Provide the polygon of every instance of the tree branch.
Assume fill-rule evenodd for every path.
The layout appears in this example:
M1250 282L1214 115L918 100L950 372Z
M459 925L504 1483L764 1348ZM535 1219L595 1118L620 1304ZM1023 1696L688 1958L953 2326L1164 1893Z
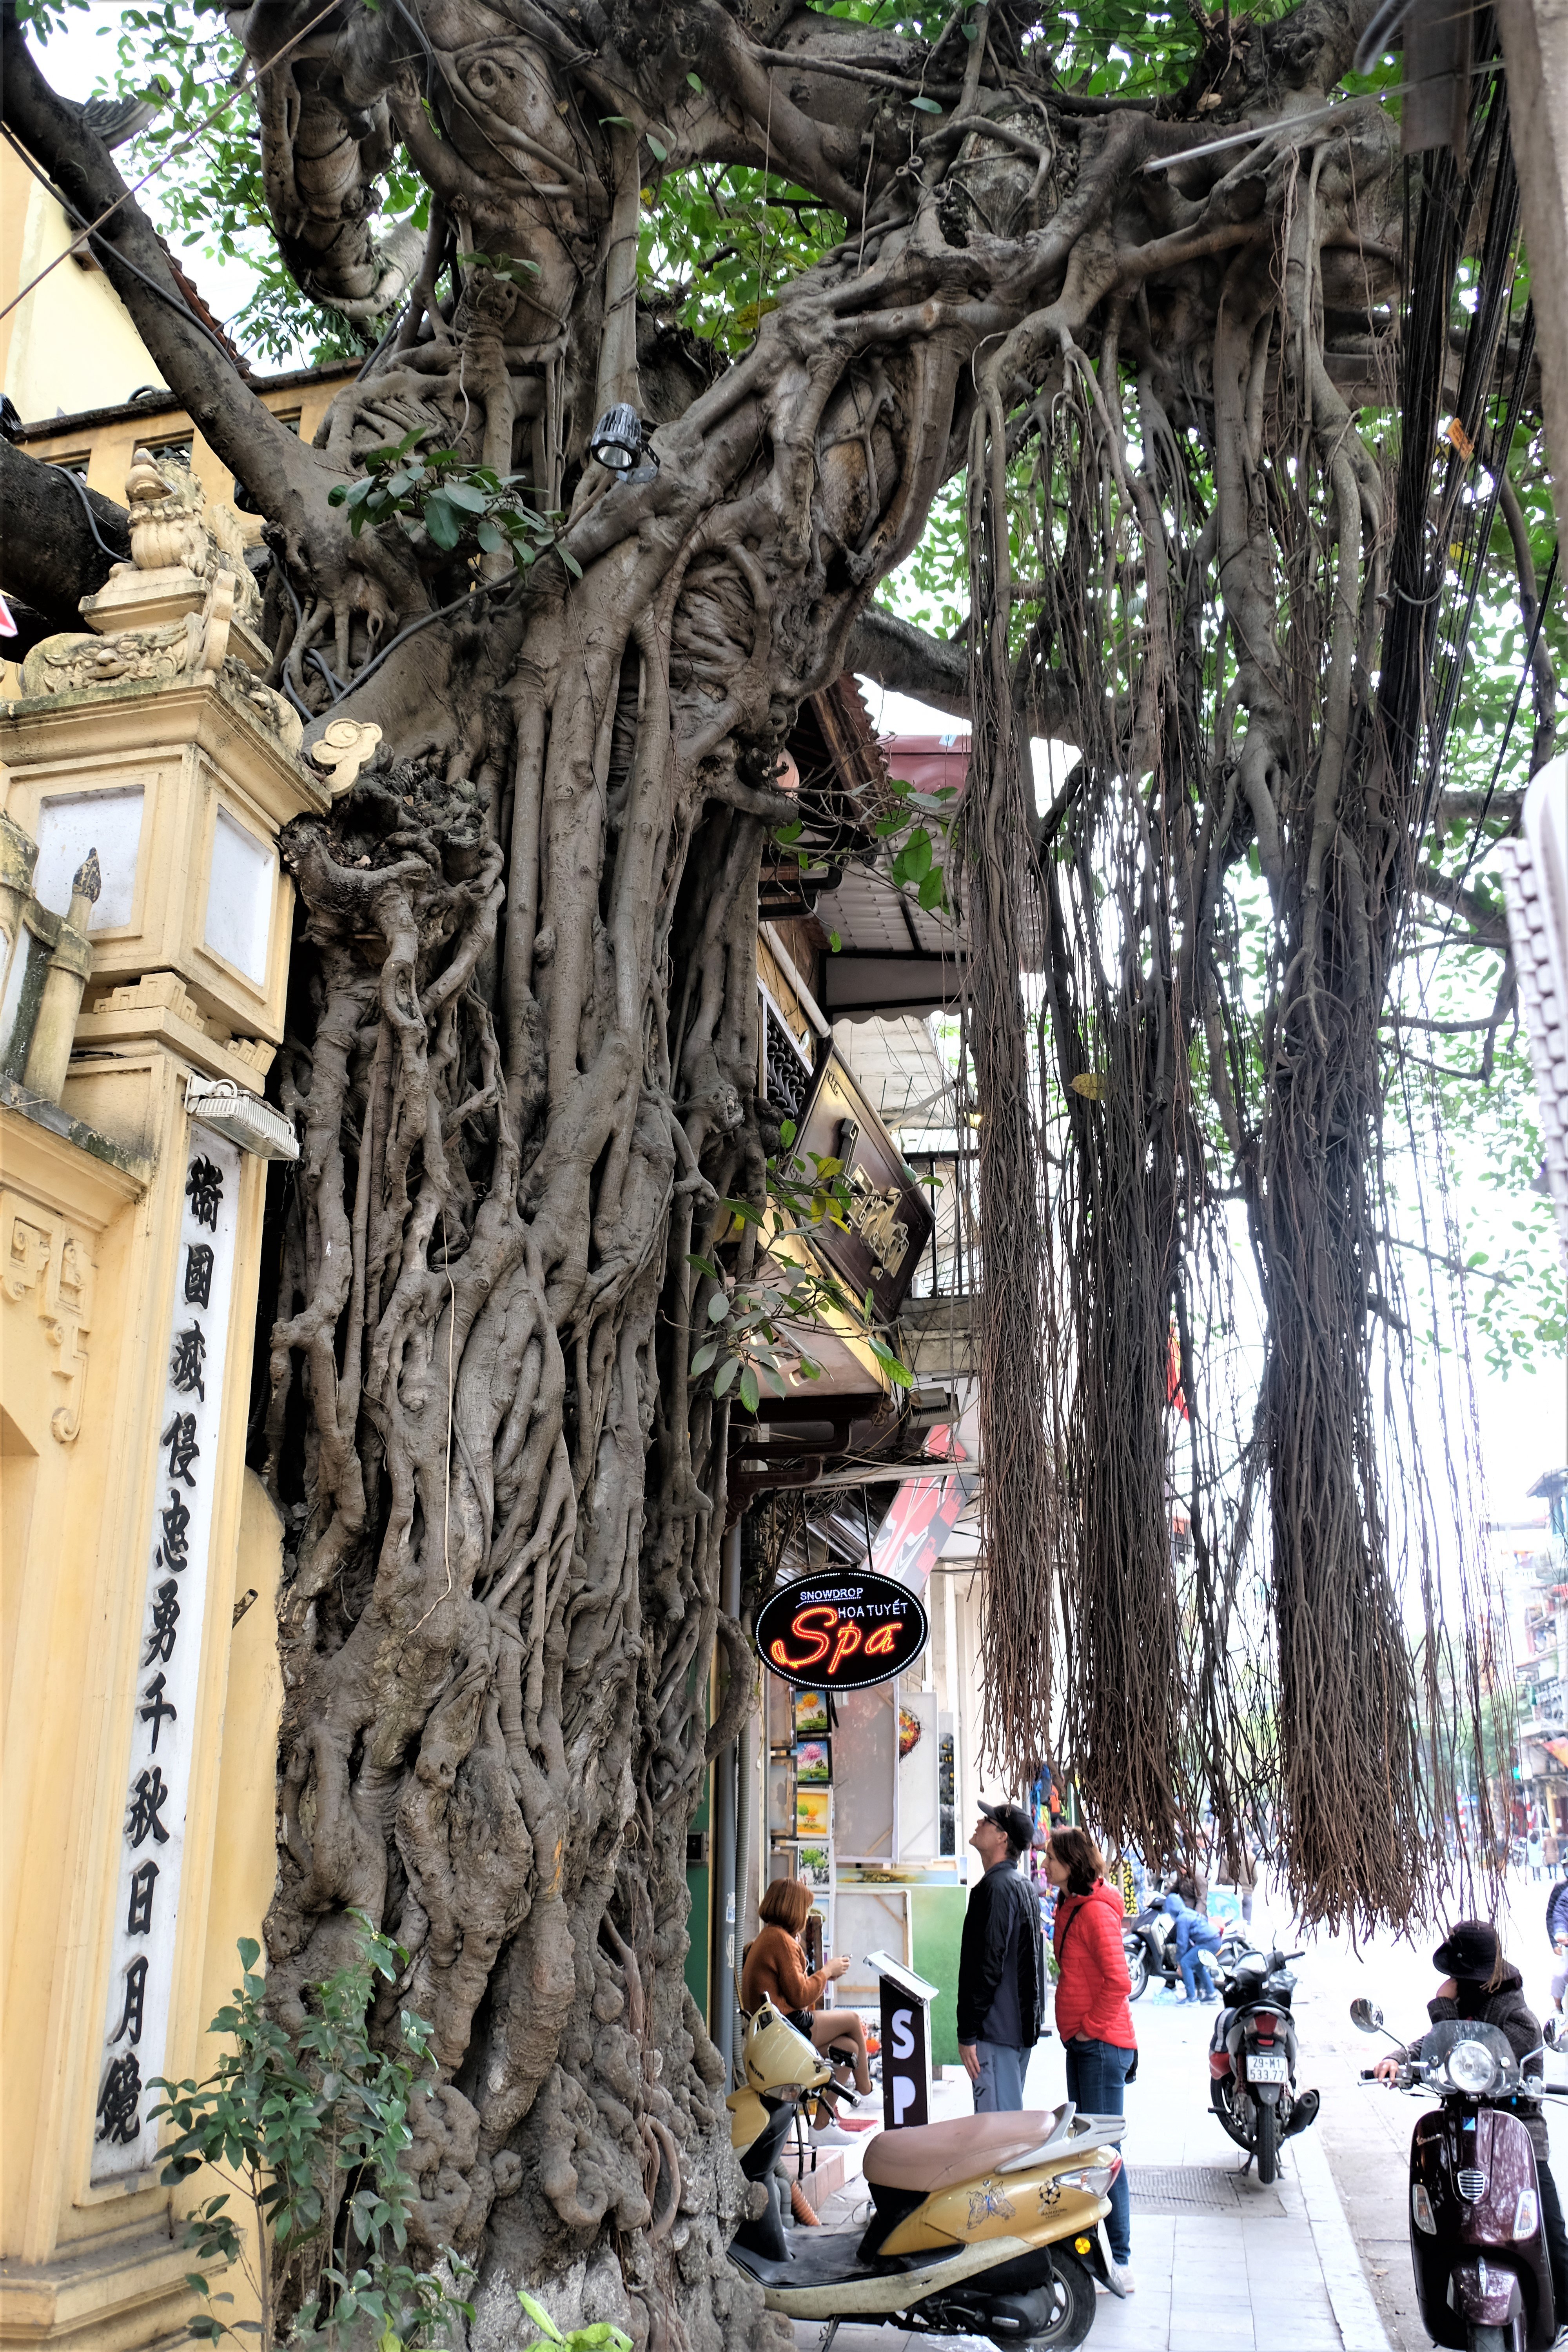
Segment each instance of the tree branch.
M739 1622L721 1612L715 1625L719 1643L725 1654L728 1681L721 1708L705 1738L705 1759L710 1762L738 1738L741 1728L752 1712L756 1699L756 1670L754 1654Z
M947 644L873 604L859 617L849 636L847 668L872 677L887 689L908 694L966 721L970 716L967 655L964 647Z
M1472 823L1485 816L1498 820L1506 835L1517 831L1523 801L1523 792L1504 790L1488 793L1482 791L1456 791L1440 793L1436 804L1436 822L1442 830L1458 823Z
M124 509L79 482L59 467L45 464L0 438L0 507L5 514L5 530L0 543L0 588L29 606L56 630L79 628L79 600L103 584L113 561L129 561L128 519Z
M23 36L13 0L5 0L0 11L0 55L5 122L57 186L67 205L88 223L115 205L119 207L91 239L91 247L165 379L198 430L268 515L299 539L322 527L326 485L322 462L269 413L190 314L156 235L137 203L124 200L127 188L109 150L79 110L58 97L43 78Z
M1462 916L1471 928L1474 944L1498 948L1506 952L1510 942L1505 913L1473 889L1468 888L1424 863L1416 867L1414 885L1422 894Z

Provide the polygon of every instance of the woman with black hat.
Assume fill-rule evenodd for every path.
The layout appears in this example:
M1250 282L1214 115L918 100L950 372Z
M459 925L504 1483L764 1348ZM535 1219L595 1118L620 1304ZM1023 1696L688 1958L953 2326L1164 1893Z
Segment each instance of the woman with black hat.
M1500 2029L1524 2067L1538 2079L1542 2070L1541 2025L1523 1998L1521 1974L1504 1958L1496 1929L1483 1921L1460 1920L1433 1955L1434 1966L1447 1972L1427 2009L1433 2025L1458 2019L1473 2019ZM1538 2101L1521 2100L1518 2110L1531 2135L1536 2159L1542 2223L1552 2276L1553 2296L1560 2322L1568 2320L1568 2239L1561 2202L1550 2165L1547 2126ZM1393 2079L1400 2062L1385 2057L1373 2069L1380 2081ZM1420 2056L1420 2040L1410 2045L1410 2058ZM1568 2340L1568 2326L1563 2327L1557 2341Z

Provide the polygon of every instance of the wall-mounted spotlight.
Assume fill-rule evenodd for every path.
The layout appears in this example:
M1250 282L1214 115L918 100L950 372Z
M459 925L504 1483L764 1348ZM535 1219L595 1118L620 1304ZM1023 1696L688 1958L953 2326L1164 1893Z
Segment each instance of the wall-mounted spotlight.
M630 404L621 403L608 409L595 426L590 439L590 454L604 468L625 478L636 474L650 476L654 468L643 466L643 434L640 420Z

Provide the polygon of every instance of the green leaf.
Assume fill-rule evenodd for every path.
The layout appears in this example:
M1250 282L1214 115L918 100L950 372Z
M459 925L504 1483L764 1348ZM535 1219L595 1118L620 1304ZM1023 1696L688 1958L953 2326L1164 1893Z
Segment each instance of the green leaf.
M518 2289L518 2299L524 2312L535 2326L539 2328L550 2341L560 2344L565 2341L553 2322L541 2305L523 2290Z
M558 544L557 551L563 565L572 577L579 579L583 576L581 564L563 544Z
M710 1367L718 1356L719 1350L717 1342L708 1341L699 1348L692 1357L689 1369L692 1376L699 1376Z
M841 935L835 929L830 929L828 933L828 940L830 951L837 955L841 950L842 944Z
M749 1365L741 1372L739 1383L739 1394L742 1404L748 1412L755 1414L759 1400L758 1381L754 1370Z
M927 97L921 96L912 99L910 102L914 110L933 114L940 114L943 110L938 102Z
M668 149L660 141L650 132L646 134L647 144L657 161L662 163L668 161Z
M495 523L487 518L479 522L477 532L478 542L481 550L489 554L501 551L508 543L504 533Z
M456 548L461 536L461 526L457 513L448 502L445 492L433 493L426 503L423 519L429 537L437 546L447 552Z
M484 492L470 483L453 479L445 485L442 495L455 506L470 512L484 513L487 504L487 499Z
M793 1119L785 1118L780 1122L779 1129L781 1143L787 1148L795 1142L797 1132L796 1125Z
M703 93L703 85L698 75L694 72L689 72L686 79L689 87L700 95Z
M707 1312L710 1320L716 1323L724 1319L730 1312L730 1302L724 1292L717 1292L709 1301Z
M933 866L921 881L918 893L918 903L924 911L935 911L942 905L945 896L945 882L942 868Z
M739 1368L738 1360L732 1356L726 1358L715 1378L713 1392L716 1398L725 1395L734 1380Z

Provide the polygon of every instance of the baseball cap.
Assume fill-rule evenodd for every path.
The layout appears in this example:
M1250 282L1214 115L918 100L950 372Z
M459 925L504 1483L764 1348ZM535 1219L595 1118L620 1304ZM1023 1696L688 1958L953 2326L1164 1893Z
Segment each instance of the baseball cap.
M981 1814L1003 1829L1013 1847L1020 1851L1027 1849L1035 1843L1034 1824L1030 1815L1019 1805L1006 1801L995 1803L980 1802L977 1810Z

